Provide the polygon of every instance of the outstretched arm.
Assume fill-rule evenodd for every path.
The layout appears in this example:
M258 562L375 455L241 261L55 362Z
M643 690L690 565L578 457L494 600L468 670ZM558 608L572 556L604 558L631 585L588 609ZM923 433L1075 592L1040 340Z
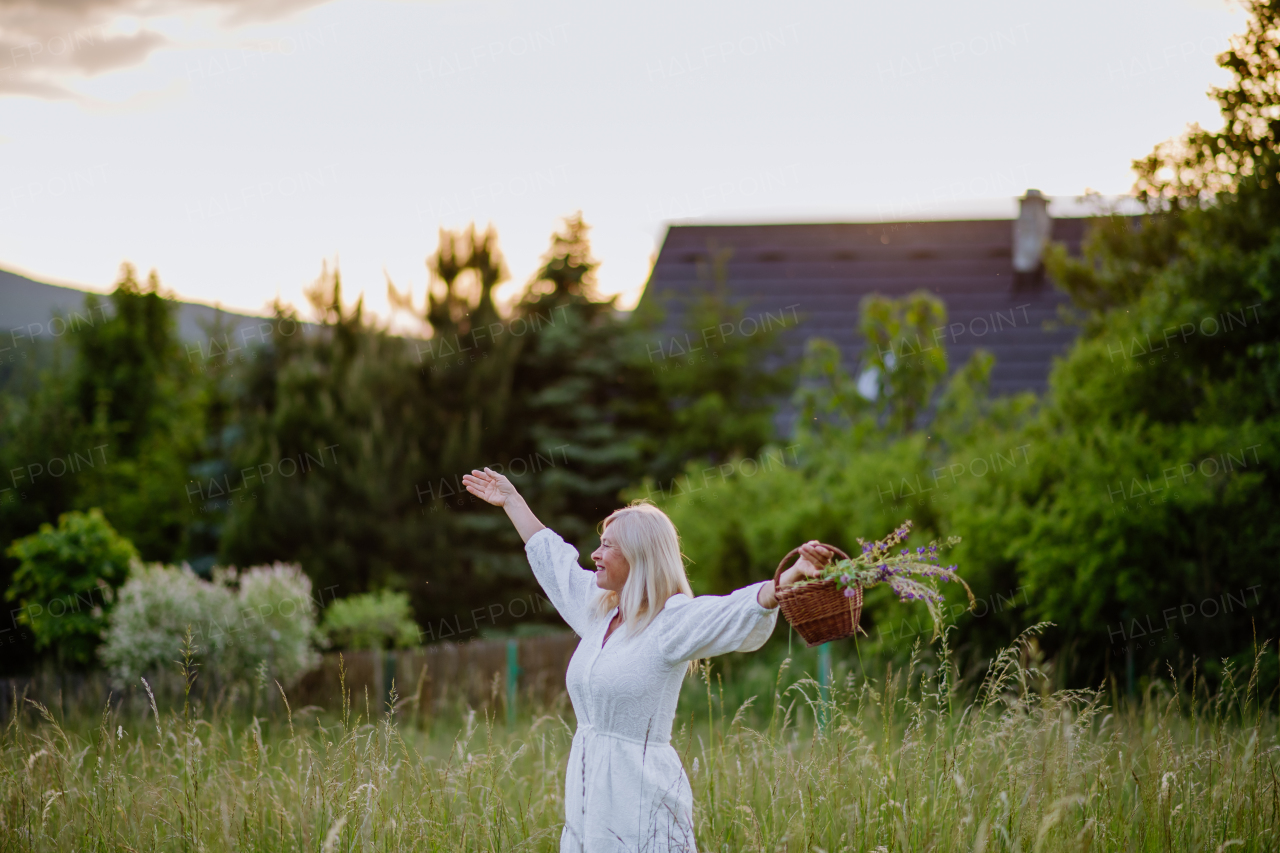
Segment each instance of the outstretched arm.
M536 517L507 477L497 473L486 467L483 471L475 470L463 476L462 481L467 491L493 505L503 507L525 543L529 541L532 536L545 527Z
M733 651L754 651L765 643L776 625L779 610L772 580L747 585L725 596L699 596L689 600L682 595L665 621L658 647L665 661L673 665L684 661L715 656ZM800 557L795 565L783 572L780 581L783 589L804 577L820 576L819 566L826 564L833 553L814 539L802 546Z

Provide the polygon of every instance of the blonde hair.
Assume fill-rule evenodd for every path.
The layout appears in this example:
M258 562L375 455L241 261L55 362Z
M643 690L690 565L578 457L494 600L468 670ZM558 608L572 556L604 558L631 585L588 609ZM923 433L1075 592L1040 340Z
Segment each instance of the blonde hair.
M610 514L602 523L600 534L602 540L605 530L612 531L614 540L631 568L622 591L607 591L596 600L596 616L601 619L617 606L624 620L618 631L626 631L626 637L634 637L646 629L658 615L672 595L683 593L692 599L694 595L686 574L677 530L668 516L649 500L641 498ZM691 660L690 672L696 671L697 664Z

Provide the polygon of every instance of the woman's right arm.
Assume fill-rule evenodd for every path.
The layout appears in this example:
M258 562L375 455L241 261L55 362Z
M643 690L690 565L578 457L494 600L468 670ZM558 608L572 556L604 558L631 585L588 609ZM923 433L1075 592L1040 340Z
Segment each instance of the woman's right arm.
M508 516L521 536L523 541L527 544L533 535L546 527L537 519L523 498L517 493L514 498L507 501L503 506Z
M512 522L526 544L534 534L545 527L536 517L508 479L486 467L484 471L474 470L462 478L463 484L470 493L493 505L503 507Z
M590 626L591 614L590 604L598 593L594 573L579 566L577 549L563 540L558 534L548 529L538 520L507 478L487 468L483 472L475 471L463 477L463 483L469 492L492 504L503 507L526 544L526 552L535 575L556 610L579 636L585 636Z

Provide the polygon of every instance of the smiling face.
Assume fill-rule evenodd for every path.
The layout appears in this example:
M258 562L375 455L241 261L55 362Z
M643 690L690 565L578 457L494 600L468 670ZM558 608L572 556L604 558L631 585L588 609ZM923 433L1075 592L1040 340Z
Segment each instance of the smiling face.
M606 528L602 535L601 545L592 553L592 559L596 567L596 583L599 588L617 592L621 591L629 575L630 568L629 563L616 542L610 530Z

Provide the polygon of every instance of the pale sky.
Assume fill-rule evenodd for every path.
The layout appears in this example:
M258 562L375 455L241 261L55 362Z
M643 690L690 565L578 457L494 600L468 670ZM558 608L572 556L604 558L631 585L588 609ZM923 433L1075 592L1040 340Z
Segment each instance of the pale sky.
M1081 0L1038 2L658 0L643 3L315 0L0 0L0 266L38 279L104 290L127 259L183 298L259 314L275 296L302 307L302 290L336 257L349 294L364 290L368 307L387 317L386 276L421 300L438 227L494 222L517 290L533 272L560 217L581 209L589 223L603 291L635 303L668 223L894 220L962 216L1013 216L1016 196L1033 186L1067 204L1087 189L1122 195L1132 186L1129 163L1192 122L1221 126L1207 87L1228 82L1213 58L1246 23L1241 9L1222 0Z

